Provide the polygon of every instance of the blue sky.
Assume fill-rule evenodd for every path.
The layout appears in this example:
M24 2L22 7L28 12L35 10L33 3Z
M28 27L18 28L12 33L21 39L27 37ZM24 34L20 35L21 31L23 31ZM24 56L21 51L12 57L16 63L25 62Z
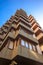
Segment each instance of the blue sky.
M43 29L43 0L0 0L0 27L12 16L10 15L14 15L16 11L16 10L21 8L25 10L29 16L31 13L36 19L37 21L41 26Z

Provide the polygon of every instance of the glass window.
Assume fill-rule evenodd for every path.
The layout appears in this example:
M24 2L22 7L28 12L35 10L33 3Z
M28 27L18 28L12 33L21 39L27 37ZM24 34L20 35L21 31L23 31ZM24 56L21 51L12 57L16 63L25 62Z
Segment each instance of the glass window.
M9 41L9 47L8 45L9 49L13 49L13 41Z
M21 45L25 46L24 40L21 40Z
M36 49L34 45L32 45L34 51L36 51Z
M28 43L27 42L25 43L27 48L28 48Z
M29 49L33 50L32 49L32 45L30 44L29 44Z

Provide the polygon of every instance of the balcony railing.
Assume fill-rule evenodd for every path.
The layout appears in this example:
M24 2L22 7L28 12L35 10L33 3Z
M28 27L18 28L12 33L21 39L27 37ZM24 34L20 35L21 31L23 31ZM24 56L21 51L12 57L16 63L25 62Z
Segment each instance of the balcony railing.
M32 29L38 24L35 23L32 27Z
M10 25L9 24L5 24L4 27L10 27Z
M35 33L39 30L41 30L38 26L34 31Z
M41 33L37 36L37 40L38 40L43 37L43 33Z
M4 35L0 35L0 38L3 40L5 38L6 34L2 34Z
M33 36L27 33L22 30L19 30L19 34L21 35L34 42L37 44L38 43L37 39L33 38Z
M22 21L31 27L31 24L23 19L21 18L18 19Z
M3 31L0 30L0 34L2 34Z
M35 21L34 19L31 23L31 26Z
M38 53L31 50L25 47L19 45L18 50L18 55L25 57L29 59L30 59L43 63L43 55L38 54Z
M33 33L33 30L28 27L21 22L20 22L16 25L12 24L12 27L16 28L16 30L19 25L25 28L29 31Z
M13 33L9 32L8 37L13 38L11 39L15 39L15 34L12 32Z
M38 44L38 41L34 38L33 37L33 36L25 32L21 29L20 28L17 32L16 30L15 38L19 35L20 35L28 39L29 40L30 40L35 43Z

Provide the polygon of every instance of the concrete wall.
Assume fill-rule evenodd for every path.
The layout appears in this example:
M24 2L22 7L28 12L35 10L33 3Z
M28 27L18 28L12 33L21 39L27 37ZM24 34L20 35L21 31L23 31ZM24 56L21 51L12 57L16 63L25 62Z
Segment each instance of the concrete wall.
M12 50L8 48L8 42L7 44L2 50L0 53L0 58L10 59L14 59L12 58L16 56L18 51L17 52L18 48L19 40L17 42L17 47L16 44L16 40L14 43L14 48Z
M19 46L18 53L18 55L31 59L36 61L41 62L43 63L43 55L41 55L25 47L21 46Z

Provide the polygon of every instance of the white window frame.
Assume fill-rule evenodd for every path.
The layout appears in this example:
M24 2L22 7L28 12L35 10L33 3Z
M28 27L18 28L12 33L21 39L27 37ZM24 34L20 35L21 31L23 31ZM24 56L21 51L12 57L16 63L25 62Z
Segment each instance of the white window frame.
M28 47L28 42L25 42L25 45L27 49Z
M29 42L29 49L32 50L32 46Z
M24 46L25 46L25 41L23 40L21 40L21 45Z

